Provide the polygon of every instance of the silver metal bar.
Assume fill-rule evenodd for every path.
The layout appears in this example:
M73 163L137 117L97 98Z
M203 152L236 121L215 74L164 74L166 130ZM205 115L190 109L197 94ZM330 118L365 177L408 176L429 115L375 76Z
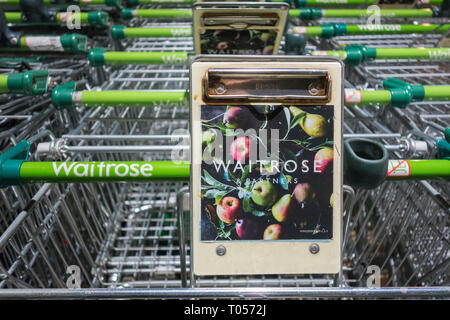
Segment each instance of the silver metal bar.
M0 290L0 299L97 299L101 298L108 299L132 298L151 299L170 299L195 298L199 299L218 298L311 298L354 298L358 299L371 298L410 298L414 297L427 298L446 298L450 297L450 287L425 287L421 288L415 287L368 288L199 288L193 289L189 288L175 289L24 289Z

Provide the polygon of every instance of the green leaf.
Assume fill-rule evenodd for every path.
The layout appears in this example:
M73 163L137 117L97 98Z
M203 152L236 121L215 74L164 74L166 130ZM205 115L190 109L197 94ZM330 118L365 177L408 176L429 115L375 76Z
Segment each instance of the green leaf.
M299 124L306 116L306 113L299 113L299 114L295 116L290 125L290 128L292 128Z
M226 191L220 191L215 194L215 201L218 206L224 197L228 192Z
M219 190L215 189L210 189L208 190L202 195L206 198L211 199L215 198L217 193L220 192Z
M252 205L250 199L251 198L244 198L243 201L243 206L244 212L246 212L247 213L252 211L253 210Z
M261 217L270 215L270 212L266 212L255 210L253 211L252 212L252 213L254 216Z
M222 191L228 191L233 188L232 187L223 183L220 182L215 179L205 170L203 170L204 174L204 176L202 176L202 180L206 183L213 186L218 189Z
M284 107L286 108L283 108L284 114L285 112L286 121L288 126L287 131L288 132L290 131L291 127L290 122L291 124L291 115L290 111L288 107Z
M289 188L289 184L288 180L284 174L282 173L280 173L279 179L279 183L282 188L287 191Z

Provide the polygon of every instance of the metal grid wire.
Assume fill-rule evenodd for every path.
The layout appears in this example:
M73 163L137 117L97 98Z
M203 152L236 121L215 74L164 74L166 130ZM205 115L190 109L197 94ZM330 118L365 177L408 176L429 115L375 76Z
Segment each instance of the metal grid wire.
M73 264L82 267L82 288L165 288L180 287L181 272L176 205L177 195L184 183L158 182L154 183L128 183L50 184L13 187L0 191L2 200L0 227L0 288L66 288L66 267ZM365 286L367 265L376 264L382 268L382 286L431 286L448 285L449 250L448 235L448 184L422 182L388 182L372 191L357 190L355 195L348 189L344 201L344 273L337 278L331 275L206 277L196 279L197 287L308 287ZM189 108L133 108L129 107L89 108L76 107L81 115L77 123L63 122L70 128L56 134L68 148L62 153L51 156L75 161L128 160L167 160L170 155L170 148L153 152L142 150L150 141L145 139L132 139L133 135L160 135L168 137L177 129L188 129ZM399 138L411 135L411 128L397 118L410 119L415 131L414 138L426 140L432 147L432 140L442 135L438 129L448 125L448 103L415 103L401 111L387 111L380 108L345 108L344 133L383 133L391 136L380 139L384 144L401 146L405 142ZM167 90L188 88L188 69L175 66L135 66L107 67L108 80L100 87L105 90ZM393 76L412 83L429 84L442 84L448 81L448 65L436 63L378 61L366 64L353 70L356 75L345 85L366 88L376 88L380 80ZM127 40L122 43L129 51L159 51L192 50L191 38ZM364 40L363 44L375 46L401 46L402 42L416 43L418 37L365 37L361 39L340 37L338 43ZM142 151L132 153L115 150L107 152L83 151L83 147L122 147L131 145ZM164 147L171 144L168 138L151 140L152 145ZM407 154L407 147L393 149L391 157L400 157ZM425 39L426 46L433 46L437 38ZM188 224L189 218L185 211L184 221ZM434 156L431 151L421 157Z

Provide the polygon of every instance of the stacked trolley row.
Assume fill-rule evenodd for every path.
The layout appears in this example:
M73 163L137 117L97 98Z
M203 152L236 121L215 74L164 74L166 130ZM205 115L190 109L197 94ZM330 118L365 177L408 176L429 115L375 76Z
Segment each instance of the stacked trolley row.
M1 238L0 288L66 288L67 267L74 265L81 267L82 288L146 288L141 294L159 296L169 295L158 288L181 288L185 276L182 255L189 252L189 247L179 246L180 226L188 230L188 208L183 202L186 182L159 182L129 183L48 184L11 187L2 192L8 214ZM297 290L284 295L308 293L307 287L365 287L367 265L381 266L383 286L442 286L448 284L448 203L448 186L440 182L387 182L372 191L345 189L344 216L344 271L338 276L277 276L196 278L195 285L202 288L221 287L293 287ZM157 104L151 107L111 106L107 103L99 107L85 107L78 105L68 110L54 111L46 107L62 118L63 127L40 124L53 133L51 144L41 144L32 160L109 161L148 161L169 160L173 152L182 152L188 149L189 110L186 103ZM448 103L419 102L409 104L406 109L356 106L345 109L345 133L379 139L392 151L391 158L417 157L432 158L435 154L435 140L442 137L442 128L448 127ZM81 73L93 81L87 88L97 85L103 90L169 90L184 91L188 89L189 77L187 65L182 63L167 65L125 65L97 67ZM368 62L346 70L347 88L380 89L381 81L393 76L415 84L432 85L446 84L446 62L390 61ZM339 37L332 41L309 41L307 49L340 49L340 45L354 41L369 46L394 47L397 38L403 48L413 43L428 47L436 46L441 36L433 36L432 40L412 35L378 39L370 37ZM192 51L192 37L159 37L123 41L120 45L111 46L108 50L145 51ZM168 23L150 22L144 19L132 19L129 26L168 27ZM99 295L121 296L120 290L97 291ZM27 194L12 202L12 193L27 189ZM187 28L189 24L177 22L169 25L175 28ZM32 136L36 131L31 130L12 143ZM427 70L433 70L433 77L423 78ZM140 294L121 290L126 297ZM78 89L82 89L86 82L78 81ZM44 136L35 142L51 141ZM264 295L276 294L277 290L272 289ZM231 288L230 295L239 295ZM205 297L209 292L199 290ZM328 294L339 296L338 291ZM76 81L84 77L71 77ZM422 140L429 144L425 149ZM312 290L309 295L321 292ZM184 210L184 216L176 216Z

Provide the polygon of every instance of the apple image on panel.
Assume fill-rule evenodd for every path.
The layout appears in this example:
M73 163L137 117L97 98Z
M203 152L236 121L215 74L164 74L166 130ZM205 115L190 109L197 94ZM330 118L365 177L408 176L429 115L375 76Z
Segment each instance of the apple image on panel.
M217 209L216 212L219 219L228 224L232 224L232 223L236 222L236 220L240 218L242 214L242 210L239 205L239 199L238 199L234 197L224 197L221 201L219 205L217 205Z
M333 160L333 149L329 148L321 148L316 154L314 158L314 168L316 172L322 173L332 168Z
M233 158L237 161L241 162L245 162L249 158L250 150L250 139L247 137L239 137L233 141L230 147L230 152Z
M245 218L241 218L243 219L238 219L236 223L236 232L239 238L245 240L254 240L260 238L260 228L259 223L253 220L254 219Z
M263 237L264 240L276 240L280 239L281 231L282 233L282 228L280 224L271 224L265 229Z
M277 193L275 188L273 184L270 182L266 180L262 180L260 181L256 182L252 189L251 196L251 197L255 204L259 205L260 206L271 206L276 201L277 197Z
M241 129L246 130L252 127L254 123L252 114L248 107L231 107L225 112L223 122L225 126L231 129Z

